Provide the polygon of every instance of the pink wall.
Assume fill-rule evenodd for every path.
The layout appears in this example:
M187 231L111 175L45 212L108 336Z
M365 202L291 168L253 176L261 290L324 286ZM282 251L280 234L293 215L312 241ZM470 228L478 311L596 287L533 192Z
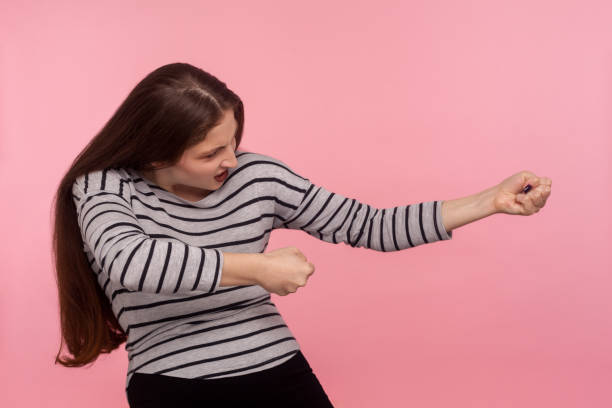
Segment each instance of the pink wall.
M50 251L50 203L58 182L72 160L112 114L139 79L158 66L175 61L190 62L220 77L245 100L246 128L242 146L281 158L302 174L331 190L381 208L436 199L450 200L478 192L523 169L553 179L553 192L545 208L531 217L496 215L456 229L453 239L391 254L324 243L299 231L275 231L269 249L296 244L317 267L307 286L287 297L273 296L324 388L337 407L612 407L612 315L611 278L612 32L612 4L608 1L449 1L380 1L372 2L341 1L289 2L159 2L9 2L0 11L0 174L3 192L0 290L1 406L96 407L127 406L123 387L127 360L123 347L86 368L70 369L52 363L60 341L56 287Z

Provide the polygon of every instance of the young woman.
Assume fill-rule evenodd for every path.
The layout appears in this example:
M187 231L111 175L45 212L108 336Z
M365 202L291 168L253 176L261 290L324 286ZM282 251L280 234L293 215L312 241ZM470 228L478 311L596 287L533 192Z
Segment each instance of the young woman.
M55 200L54 251L60 304L62 340L55 362L68 367L80 367L126 343L129 361L125 388L130 407L201 406L331 407L331 403L269 295L287 295L303 287L316 268L295 246L265 252L271 231L278 228L300 229L321 240L382 251L395 251L452 238L452 229L495 213L529 215L540 210L550 193L551 180L523 171L478 194L451 201L436 200L380 209L329 191L294 172L285 162L264 154L239 149L244 125L244 110L240 98L215 77L189 64L175 63L160 67L140 81L99 133L76 158L60 183ZM72 356L59 357L64 343ZM530 183L531 191L523 190Z

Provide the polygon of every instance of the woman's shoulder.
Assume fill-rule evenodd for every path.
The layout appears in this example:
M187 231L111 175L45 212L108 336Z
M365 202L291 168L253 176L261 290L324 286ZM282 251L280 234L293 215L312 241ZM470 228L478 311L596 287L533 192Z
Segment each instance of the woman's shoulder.
M109 167L103 169L91 171L81 175L76 178L73 184L73 193L80 195L103 191L106 192L118 194L122 196L129 192L127 187L132 181L132 177L128 168Z
M275 160L274 158L268 155L253 150L241 149L240 148L236 150L236 155L238 162L239 166L242 165L251 163L255 164L265 164L266 162Z
M244 180L258 180L260 195L279 197L283 203L299 203L303 198L304 194L312 184L310 180L296 172L285 161L271 155L262 153L249 151L248 154L240 155L238 158L240 173L244 176Z
M251 167L250 171L255 172L257 174L271 176L284 179L296 177L305 181L305 178L295 173L289 165L283 160L269 154L248 150L237 149L236 153L238 161L238 167Z

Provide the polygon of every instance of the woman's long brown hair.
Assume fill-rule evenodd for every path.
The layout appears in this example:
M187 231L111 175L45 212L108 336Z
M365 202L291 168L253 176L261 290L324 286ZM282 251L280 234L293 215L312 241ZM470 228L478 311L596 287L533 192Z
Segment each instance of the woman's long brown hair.
M78 176L97 170L126 167L138 170L153 170L152 162L176 163L186 149L202 141L210 129L221 122L224 110L232 109L238 125L236 133L236 148L240 145L244 124L244 111L241 99L216 77L187 63L172 63L156 69L139 82L100 131L77 156L62 179L53 200L54 222L52 245L58 291L61 328L61 342L54 362L69 367L78 367L94 362L101 353L109 353L126 341L127 337L113 312L109 301L97 281L84 250L72 193L72 186ZM65 344L70 355L59 357Z

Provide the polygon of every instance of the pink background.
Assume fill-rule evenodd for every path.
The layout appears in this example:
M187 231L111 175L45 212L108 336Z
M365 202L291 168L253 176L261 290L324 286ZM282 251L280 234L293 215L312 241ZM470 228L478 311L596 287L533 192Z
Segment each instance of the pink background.
M3 4L0 14L0 172L3 192L0 290L1 406L95 407L128 406L123 388L128 360L123 347L98 359L92 367L72 369L52 364L60 341L56 286L50 250L51 199L69 163L109 118L137 81L154 69L169 62L189 62L215 74L244 99L246 114L243 147L281 158L297 172L333 191L381 208L437 199L450 200L474 194L523 169L553 179L553 192L545 208L529 218L499 214L456 229L452 240L389 253L325 243L298 231L275 231L268 250L296 244L315 265L316 271L304 288L286 297L272 296L325 389L336 407L612 407L612 282L610 201L612 197L612 4L608 1L489 1L351 1L165 2L45 2L15 1Z

